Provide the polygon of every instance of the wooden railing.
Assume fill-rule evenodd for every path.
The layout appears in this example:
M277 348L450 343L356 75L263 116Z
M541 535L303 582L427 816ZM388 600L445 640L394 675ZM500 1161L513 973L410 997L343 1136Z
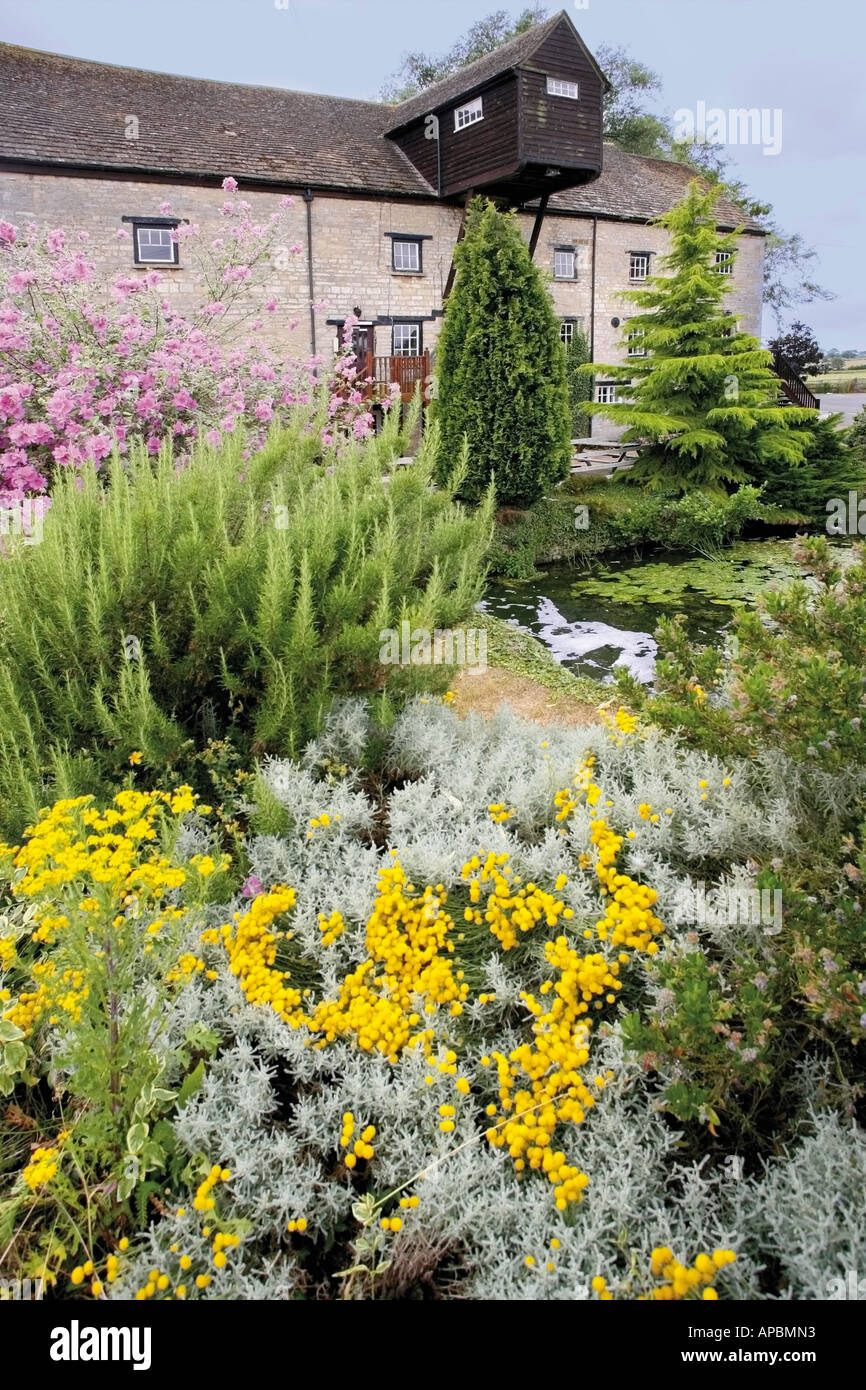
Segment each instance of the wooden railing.
M367 354L364 375L373 381L373 394L382 394L391 384L396 383L400 386L400 393L403 401L410 401L414 394L417 382L421 383L422 400L426 400L425 385L430 374L430 362L429 351L425 351L421 356L375 356L371 353Z
M773 370L779 379L782 390L791 402L800 407L816 409L820 409L820 400L811 391L800 377L791 361L779 351L773 351Z

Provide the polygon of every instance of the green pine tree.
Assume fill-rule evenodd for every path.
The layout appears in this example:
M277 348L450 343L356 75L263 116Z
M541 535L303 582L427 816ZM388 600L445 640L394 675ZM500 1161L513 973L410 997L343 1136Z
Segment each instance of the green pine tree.
M815 523L823 526L827 520L827 503L834 498L846 498L850 490L862 489L866 480L866 461L846 439L846 431L839 428L842 416L836 415L816 422L802 463L794 466L784 463L766 465L763 483L762 502L809 517Z
M575 324L572 338L566 350L566 372L571 408L571 423L572 435L576 438L588 436L591 424L591 417L585 406L592 400L592 381L590 376L577 370L583 365L592 361L587 334Z
M656 221L671 234L671 253L659 259L666 274L649 277L644 288L626 294L643 312L629 319L623 346L637 334L647 355L618 365L595 365L592 370L631 385L628 402L591 406L615 423L628 426L624 441L640 443L639 456L628 480L663 491L682 492L698 486L716 492L738 483L761 482L768 467L801 465L809 444L815 411L779 405L779 384L770 367L771 358L754 336L738 331L737 314L725 311L724 300L733 280L717 269L717 252L736 261L738 233L717 233L715 207L720 188L707 190L694 179L680 203Z
M435 416L440 423L442 439L438 478L444 484L460 456L464 436L468 441L468 466L460 495L480 499L493 475L499 502L528 507L568 473L571 455L569 398L565 372L565 354L552 304L543 276L532 260L514 215L500 213L489 201L478 198L468 208L465 237L455 250L456 281L448 303L438 347Z

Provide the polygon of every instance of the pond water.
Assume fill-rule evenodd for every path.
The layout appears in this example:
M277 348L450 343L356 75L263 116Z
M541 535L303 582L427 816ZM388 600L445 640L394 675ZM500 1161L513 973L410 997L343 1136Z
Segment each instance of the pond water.
M499 581L489 586L481 607L492 615L514 624L538 637L561 663L579 675L611 683L614 667L624 667L645 684L653 681L657 645L652 635L660 618L683 612L690 637L696 641L721 645L736 608L751 604L757 594L772 585L783 585L802 573L793 557L793 540L758 540L737 543L725 550L723 559L708 559L686 552L655 552L643 559L621 556L608 559L600 557L590 570L576 569L567 565L550 566L536 579L525 581Z

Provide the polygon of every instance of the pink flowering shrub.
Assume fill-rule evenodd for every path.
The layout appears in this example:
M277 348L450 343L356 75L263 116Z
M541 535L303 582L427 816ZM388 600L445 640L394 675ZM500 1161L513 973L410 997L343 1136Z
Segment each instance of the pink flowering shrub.
M323 448L338 446L345 438L362 438L373 429L369 384L360 380L351 346L352 320L347 325L342 352L321 378L321 357L299 362L277 354L260 340L261 314L276 311L276 300L262 292L278 242L285 239L285 198L264 226L252 221L250 203L228 196L219 209L226 222L225 232L203 247L199 226L180 223L172 235L184 244L184 260L192 259L199 303L192 313L180 314L163 295L163 277L157 269L102 277L88 255L87 234L17 228L0 220L0 507L25 495L48 491L59 468L77 468L89 460L99 466L115 447L124 456L136 439L155 455L166 438L173 440L176 457L200 437L215 447L241 427L245 430L248 451L260 445L272 421L297 404L308 404L317 388L327 400L327 416L322 433ZM222 191L234 195L238 183L227 177ZM159 214L169 215L171 206L163 202Z

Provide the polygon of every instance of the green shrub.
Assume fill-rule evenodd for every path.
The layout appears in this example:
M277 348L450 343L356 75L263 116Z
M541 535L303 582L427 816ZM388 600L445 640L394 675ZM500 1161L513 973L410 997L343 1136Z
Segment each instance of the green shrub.
M622 692L663 728L680 730L696 746L722 756L750 756L768 742L794 760L841 778L861 776L866 760L866 550L859 544L844 569L824 538L805 539L795 556L813 575L812 587L802 580L759 597L756 609L739 613L735 619L730 666L721 666L717 648L691 645L678 618L660 623L658 634L661 655L656 668L657 693L653 695L626 674L617 674Z
M564 560L578 563L604 551L650 546L689 551L716 558L725 546L736 539L750 520L763 520L767 515L759 489L746 485L727 497L697 491L677 500L657 493L640 493L623 483L574 477L562 487L524 511L504 510L499 513L490 556L491 571L515 579L532 578L537 564Z
M289 430L274 433L262 450L245 461L240 438L215 451L204 448L178 473L168 450L153 462L142 451L113 466L105 488L94 473L60 480L39 546L20 545L0 567L0 797L4 833L16 835L50 797L100 791L119 780L133 753L163 778L195 780L194 754L211 740L227 739L248 755L297 750L316 730L333 694L377 690L385 701L449 675L446 667L382 665L380 630L399 628L402 619L429 629L446 628L466 615L480 594L493 499L472 516L429 484L437 453L437 431L430 430L412 467L388 470L400 444L396 414L381 436L322 462L310 415L300 412Z
M591 414L584 406L593 399L593 385L591 377L579 372L576 368L591 361L591 357L587 335L575 324L572 337L566 351L566 371L571 410L571 429L574 437L588 437L591 427Z
M480 498L494 475L500 503L528 506L568 472L571 456L569 403L565 372L565 355L550 295L538 268L534 265L514 215L502 215L486 200L476 199L468 210L465 237L455 250L457 278L447 307L437 353L438 374L435 413L443 432L438 477L443 483L459 455L465 437L469 445L469 467L460 494L471 499Z
M763 474L763 500L769 504L785 510L798 512L823 527L827 521L827 503L833 498L847 498L848 492L862 486L866 480L866 452L859 452L847 442L845 432L839 429L840 415L816 422L812 428L812 439L807 445L802 463L767 461Z

